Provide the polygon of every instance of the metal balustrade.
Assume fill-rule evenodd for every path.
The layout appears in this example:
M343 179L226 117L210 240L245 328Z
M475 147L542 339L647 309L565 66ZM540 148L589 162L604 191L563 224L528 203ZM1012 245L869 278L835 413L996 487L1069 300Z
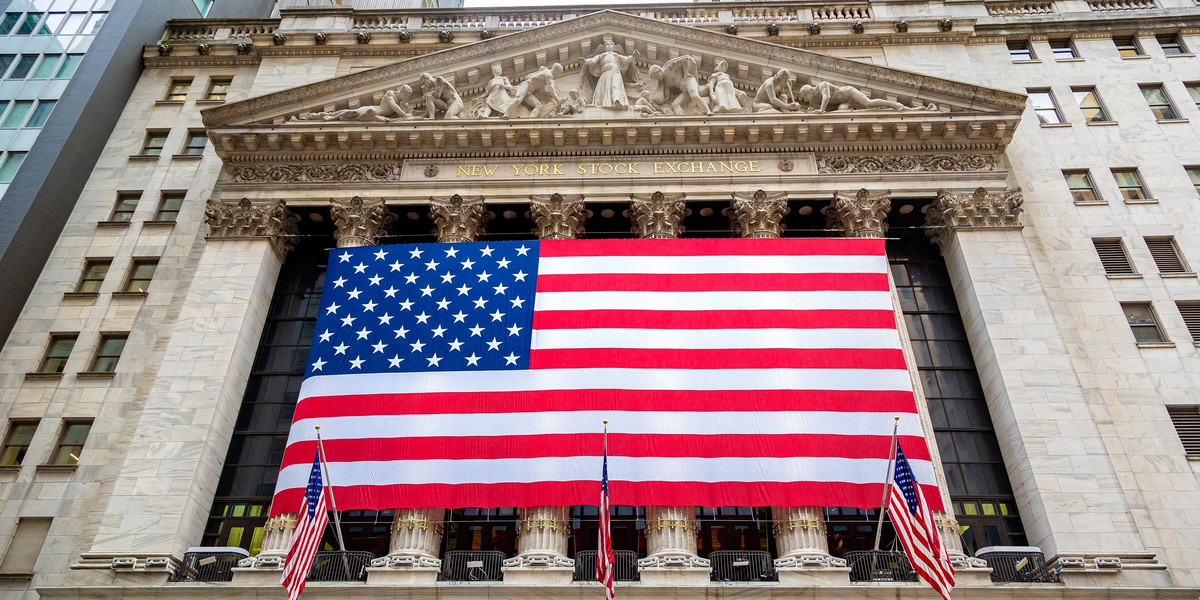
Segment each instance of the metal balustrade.
M851 570L850 577L851 582L913 582L918 580L917 575L903 551L870 550L846 552L843 556Z
M375 557L370 552L340 551L320 551L316 553L307 581L365 581L367 577L366 568Z
M637 564L638 556L636 552L627 550L614 550L614 576L616 581L640 581L640 576ZM573 577L573 581L597 581L596 559L598 550L576 551L575 558L575 569Z
M776 581L777 577L771 554L765 551L720 550L709 553L708 558L711 562L712 568L711 581L749 582L766 581Z
M503 577L502 565L505 558L504 553L497 551L446 551L442 558L442 570L439 576L439 580L446 581L501 581Z
M242 548L232 547L193 547L186 551L182 560L170 578L171 582L227 582L232 580L233 570L240 560L249 556L248 552Z
M975 556L984 560L992 570L991 581L999 583L1062 583L1055 569L1047 567L1043 553L1038 547L1015 546L998 546L979 549Z

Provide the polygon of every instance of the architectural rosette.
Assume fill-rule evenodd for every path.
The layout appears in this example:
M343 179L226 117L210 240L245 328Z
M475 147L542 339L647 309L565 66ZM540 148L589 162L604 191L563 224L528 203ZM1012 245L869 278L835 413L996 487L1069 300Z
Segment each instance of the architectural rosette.
M681 223L685 214L685 193L667 194L655 192L651 194L631 194L630 218L633 224L632 231L640 238L663 239L671 239L680 237L683 230Z
M788 192L767 192L761 189L751 193L733 193L732 214L735 229L741 238L779 238L784 230L782 219L789 211L787 204Z
M1019 215L1023 209L1023 196L1020 188L1005 190L1001 192L989 192L982 187L969 194L952 193L941 189L929 208L926 218L927 234L935 244L944 249L950 230L961 228L988 229L1020 229L1022 225L1019 219Z
M865 189L861 189L853 195L837 192L827 214L830 228L838 228L843 230L845 237L858 238L883 238L887 230L887 215L891 207L890 190L873 192Z
M530 206L533 217L537 225L539 239L576 239L584 230L583 223L585 218L584 211L584 195L565 195L555 193L549 196L530 195Z
M463 197L456 194L446 198L430 197L430 213L437 227L436 233L438 242L446 243L475 241L484 231L487 218L483 196Z
M295 245L295 239L298 234L298 216L292 213L283 201L256 203L244 198L236 204L209 200L205 210L205 219L210 228L207 239L267 239L280 256L286 255Z
M363 201L358 195L347 201L331 200L330 213L336 227L334 234L338 247L353 247L377 244L380 237L388 233L394 217L381 199Z

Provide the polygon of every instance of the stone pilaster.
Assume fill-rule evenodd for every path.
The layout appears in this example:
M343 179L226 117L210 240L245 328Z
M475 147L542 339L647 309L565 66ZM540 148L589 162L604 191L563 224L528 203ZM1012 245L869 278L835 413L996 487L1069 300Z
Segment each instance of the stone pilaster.
M697 552L698 525L695 519L695 508L691 506L682 507L664 506L647 506L645 531L647 548L647 558L639 560L639 567L700 567L706 569L711 565L708 560L698 557Z
M474 241L483 233L487 220L487 214L482 196L463 197L457 194L446 198L430 197L430 213L437 227L436 233L438 241L444 243L467 242Z
M887 215L891 207L890 190L875 192L862 189L853 195L836 192L827 215L831 229L841 229L846 237L855 238L883 238L887 230Z
M421 508L417 509L396 509L392 526L388 555L373 560L368 570L368 579L371 584L400 585L432 585L436 581L442 562L439 556L444 530L445 508Z
M584 230L583 224L585 219L583 195L569 195L565 196L556 193L548 196L530 195L530 204L532 215L537 225L539 238L544 240L565 239L577 239Z
M298 229L297 224L300 218L292 213L282 201L259 203L254 203L244 198L237 204L213 201L207 203L205 211L206 222L209 226L209 232L206 238L210 240L266 240L281 259L295 246Z
M752 193L732 193L731 216L735 231L741 238L779 238L784 230L782 219L789 211L787 204L788 192L767 192L763 190L758 190Z
M347 201L331 199L330 210L331 216L336 228L334 234L338 248L366 246L378 244L379 238L389 232L394 217L381 199L367 200L355 196Z
M630 218L632 223L632 231L640 238L663 239L673 239L681 236L683 229L681 224L685 214L685 193L665 194L660 191L652 194L631 194Z
M568 506L539 506L522 509L522 518L518 526L518 556L504 561L504 583L522 585L568 585L573 577L575 561L566 557L569 535Z
M844 560L830 555L828 549L828 540L823 507L809 506L805 507L772 507L772 514L777 552L779 556L774 562L780 583L800 585L849 585L849 571Z
M944 190L939 191L927 214L927 234L936 245L944 252L948 241L954 229L960 228L981 229L1003 229L1020 230L1022 226L1018 217L1023 209L1023 197L1020 188L990 194L985 188L978 188L971 194L961 194L948 192Z

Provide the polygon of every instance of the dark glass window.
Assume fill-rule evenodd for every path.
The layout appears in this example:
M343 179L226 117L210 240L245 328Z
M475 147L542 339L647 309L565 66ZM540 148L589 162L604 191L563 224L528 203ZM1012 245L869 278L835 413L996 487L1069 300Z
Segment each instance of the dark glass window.
M9 73L8 78L13 79L22 79L26 77L38 59L38 55L34 54L21 54L11 72Z
M38 421L32 420L30 421L14 421L10 422L9 430L2 449L0 449L0 466L14 466L21 465L38 425Z
M51 100L41 100L26 123L24 127L42 127L45 123L57 102Z
M146 293L149 285L153 277L158 265L158 259L139 259L132 262L127 281L123 291L127 293Z
M75 343L77 339L77 334L56 334L51 336L49 346L41 364L38 370L39 373L62 373Z
M161 196L159 205L154 218L155 221L175 221L181 208L185 195L183 192L163 192Z
M118 194L118 198L109 220L111 222L128 222L132 220L141 192L122 192Z
M65 421L60 437L50 464L55 465L77 465L86 440L89 434L92 423L89 419L88 421Z
M101 336L99 347L91 365L90 372L97 373L109 373L114 372L124 348L127 340L127 334L110 334Z
M1143 53L1134 36L1119 36L1113 38L1114 43L1121 57L1139 56Z
M1077 58L1077 54L1069 38L1061 38L1059 39L1050 39L1049 44L1053 54L1056 59L1070 59Z
M443 552L456 550L499 551L508 556L515 554L519 512L517 508L506 507L489 509L477 508L465 508L448 511L443 542Z
M160 156L168 135L167 131L148 131L144 143L141 155L146 156Z
M78 293L98 293L105 277L111 265L111 259L89 259L85 262L84 271L75 291Z
M182 153L186 155L202 155L207 142L207 138L204 132L189 132L187 136L184 148Z
M20 19L22 13L5 13L3 19L0 19L0 35L7 34L9 33Z

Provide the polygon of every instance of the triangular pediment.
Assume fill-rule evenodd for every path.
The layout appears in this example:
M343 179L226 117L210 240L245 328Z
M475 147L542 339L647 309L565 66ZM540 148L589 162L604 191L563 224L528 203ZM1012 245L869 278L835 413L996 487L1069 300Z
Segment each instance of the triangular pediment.
M375 131L388 147L431 148L549 143L560 145L590 138L608 146L615 139L681 140L689 135L701 144L710 139L741 142L822 140L860 143L890 139L990 140L1002 150L1025 106L1024 95L607 10L571 19L209 109L202 115L218 148L227 153L290 145L294 151L310 141L319 149L336 142L344 151L361 142L372 148ZM445 100L428 103L422 96L432 90ZM659 131L634 132L652 121ZM689 74L701 93L690 94ZM555 129L570 121L571 135ZM447 120L463 125L447 132ZM791 73L773 80L782 68ZM457 95L463 105L449 106Z

